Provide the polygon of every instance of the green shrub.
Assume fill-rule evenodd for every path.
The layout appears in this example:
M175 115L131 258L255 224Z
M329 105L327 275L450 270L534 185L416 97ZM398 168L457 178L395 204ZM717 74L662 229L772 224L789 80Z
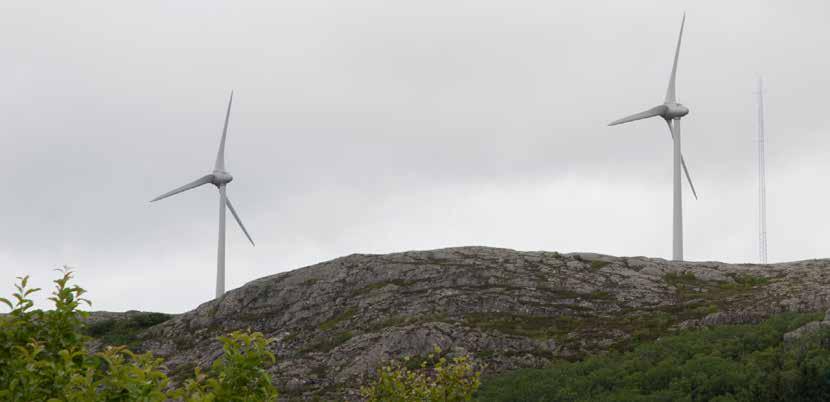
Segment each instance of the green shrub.
M260 333L248 333L236 330L227 336L218 337L223 344L224 355L214 362L208 374L203 374L199 368L195 368L195 378L187 380L182 389L172 392L171 395L188 401L276 401L278 394L277 390L271 383L271 378L266 369L275 363L275 357L267 348L270 341Z
M83 295L85 290L76 285L69 285L73 273L65 268L55 282L55 289L49 299L54 303L54 309L46 311L33 309L34 304L30 296L41 289L28 287L28 277L21 277L12 299L0 298L0 302L12 309L8 315L0 316L0 401L56 401L77 402L104 401L166 401L172 399L186 401L275 401L277 392L265 368L274 363L274 355L267 350L268 342L261 333L235 332L220 338L224 352L207 373L195 369L195 378L187 380L181 389L169 389L169 380L162 370L163 360L149 353L135 354L124 346L108 347L100 353L90 353L85 346L89 339L83 320L88 314L78 309L82 303L91 304ZM157 315L141 315L131 322L134 326L145 327L167 318ZM102 324L96 331L110 332L118 324Z
M421 361L418 368L407 367L410 358L405 358L404 362L394 361L378 370L377 378L370 386L361 388L361 393L368 402L452 402L471 401L473 395L480 385L480 371L476 371L468 356L455 357L450 361L443 356L435 360L437 356L441 354L440 348L436 347L434 353ZM428 363L435 363L429 368Z

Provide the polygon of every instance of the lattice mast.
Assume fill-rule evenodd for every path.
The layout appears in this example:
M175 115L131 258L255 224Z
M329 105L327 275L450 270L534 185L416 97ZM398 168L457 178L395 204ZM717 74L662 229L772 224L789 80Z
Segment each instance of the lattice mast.
M758 163L758 223L759 235L758 242L760 263L765 264L768 262L767 255L767 236L766 213L766 183L765 172L766 168L765 163L765 135L764 118L763 81L759 77L758 88L758 124L757 141L758 145L757 149L758 153L757 159Z

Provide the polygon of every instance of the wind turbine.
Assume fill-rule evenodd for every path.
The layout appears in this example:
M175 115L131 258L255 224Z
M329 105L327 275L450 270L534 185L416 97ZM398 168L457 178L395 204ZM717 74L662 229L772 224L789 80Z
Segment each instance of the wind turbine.
M608 126L612 126L657 116L662 117L666 122L673 140L674 149L673 166L673 260L683 261L682 201L681 194L681 176L680 171L681 165L694 197L698 199L681 151L681 118L689 113L689 109L676 101L676 77L679 54L685 21L685 13L684 13L677 42L673 65L664 103L642 112L613 121Z
M229 209L247 238L254 245L253 241L238 215L227 195L226 186L234 179L225 169L225 147L229 118L233 97L233 92L231 92L221 139L213 171L209 174L157 197L149 202L154 202L209 183L217 187L219 194L219 229L217 259L216 298L220 298L225 293L225 252L226 214L225 209Z

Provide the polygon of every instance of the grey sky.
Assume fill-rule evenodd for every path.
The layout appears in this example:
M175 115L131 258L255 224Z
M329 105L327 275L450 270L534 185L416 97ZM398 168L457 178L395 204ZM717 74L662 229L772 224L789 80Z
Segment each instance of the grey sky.
M0 107L0 177L7 191L0 201L0 291L9 294L14 276L28 273L45 286L57 265L72 264L98 309L183 312L213 297L218 195L208 186L150 205L148 200L211 170L229 90L236 91L228 138L227 165L235 179L228 192L258 246L253 249L229 221L228 288L235 288L255 278L352 253L376 253L466 245L669 257L671 243L671 142L664 123L656 119L609 128L607 122L663 102L681 13L689 14L678 74L678 100L692 109L684 123L684 152L701 198L696 202L683 187L687 259L756 262L755 85L760 73L767 83L769 254L772 261L825 257L830 224L825 220L830 121L825 112L830 41L827 2L719 1L324 1L307 0L294 2L203 1L83 2L83 6L61 2L5 1L0 7Z

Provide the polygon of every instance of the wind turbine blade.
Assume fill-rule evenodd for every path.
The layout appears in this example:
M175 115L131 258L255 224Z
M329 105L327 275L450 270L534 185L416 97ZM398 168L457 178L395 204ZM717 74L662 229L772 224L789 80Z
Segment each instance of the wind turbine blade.
M676 102L676 85L675 87L677 69L679 54L685 22L685 12L682 19L680 31L677 43L673 66L667 91L665 99L665 103L672 103Z
M692 192L696 200L698 199L695 188L690 177L690 175L685 162L685 158L681 155L681 164L688 182L690 186Z
M150 202L154 202L174 195L197 187L206 184L211 183L213 179L213 174L209 175L206 175L194 181L177 188L161 195L151 200Z
M230 97L226 114L222 135L218 152L215 164L214 170L219 171L225 171L225 160L224 156L225 152L225 145L226 139L230 113L232 104L233 96L233 91L231 91Z
M659 105L648 110L625 117L614 121L608 124L612 126L638 120L652 117L661 115L665 111L667 107L664 105Z
M681 153L681 164L686 177L688 183L695 199L699 199L696 193L696 190L690 177L687 166L686 167L685 159ZM669 130L670 136L673 140L674 136L674 132L673 127L670 121L666 120Z
M243 224L227 195L225 195L226 204L228 208L244 233L253 246L255 246L254 242Z

